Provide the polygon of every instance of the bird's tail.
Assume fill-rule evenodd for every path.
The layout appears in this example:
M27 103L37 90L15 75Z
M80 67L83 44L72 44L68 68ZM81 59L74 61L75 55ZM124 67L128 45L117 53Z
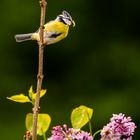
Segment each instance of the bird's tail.
M33 33L29 33L27 34L21 34L15 35L16 42L21 42L33 39L31 37Z

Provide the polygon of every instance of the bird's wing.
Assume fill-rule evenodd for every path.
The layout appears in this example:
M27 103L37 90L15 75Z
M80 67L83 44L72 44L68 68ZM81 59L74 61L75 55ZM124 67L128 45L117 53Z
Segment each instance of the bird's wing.
M56 38L62 34L62 32L51 31L47 31L46 33L45 31L45 37L48 38Z

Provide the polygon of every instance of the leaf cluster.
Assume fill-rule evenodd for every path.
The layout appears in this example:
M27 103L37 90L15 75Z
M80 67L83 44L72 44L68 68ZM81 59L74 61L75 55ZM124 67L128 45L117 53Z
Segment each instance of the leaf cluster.
M92 117L93 113L93 109L87 107L83 105L79 106L72 110L71 115L71 121L72 127L76 129L80 129L89 122ZM24 95L26 94L21 93L17 95L14 95L10 97L7 97L7 99L8 99L15 102L22 103L32 103L30 104L34 105L36 98L36 94L33 90L33 89L32 85L28 91L28 96ZM51 117L47 114L43 113L39 113L38 116L38 117L37 134L41 136L45 134L49 127L51 122ZM31 132L32 134L33 124L33 113L27 113L25 121L25 123L27 131ZM40 98L44 96L45 95L47 91L46 89L42 89L40 93Z

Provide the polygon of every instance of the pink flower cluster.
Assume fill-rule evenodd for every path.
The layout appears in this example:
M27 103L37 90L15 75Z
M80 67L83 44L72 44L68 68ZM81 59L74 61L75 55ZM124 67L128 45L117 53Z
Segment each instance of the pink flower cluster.
M63 125L63 127L59 126L53 127L52 134L53 135L49 138L47 139L50 140L93 140L93 138L89 133L79 130L81 129L67 128L67 125Z
M112 118L111 118L109 123L105 126L103 128L101 132L101 140L132 140L132 136L134 133L134 131L136 127L135 123L133 122L132 121L131 117L125 117L125 115L121 113L119 115L115 114L114 113Z

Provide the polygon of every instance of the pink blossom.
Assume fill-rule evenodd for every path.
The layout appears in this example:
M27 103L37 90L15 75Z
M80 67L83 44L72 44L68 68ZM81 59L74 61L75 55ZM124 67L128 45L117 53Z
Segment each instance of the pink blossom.
M101 132L101 140L122 140L120 139L125 140L132 140L132 136L134 133L134 131L136 127L135 123L133 122L132 121L131 117L125 117L125 115L121 113L119 115L115 114L114 113L112 118L111 118L109 123L105 126L103 128Z
M48 137L48 140L93 140L93 137L87 132L81 131L80 129L68 128L67 129L67 125L63 125L62 127L60 126L53 127L52 131L52 135L49 139Z

